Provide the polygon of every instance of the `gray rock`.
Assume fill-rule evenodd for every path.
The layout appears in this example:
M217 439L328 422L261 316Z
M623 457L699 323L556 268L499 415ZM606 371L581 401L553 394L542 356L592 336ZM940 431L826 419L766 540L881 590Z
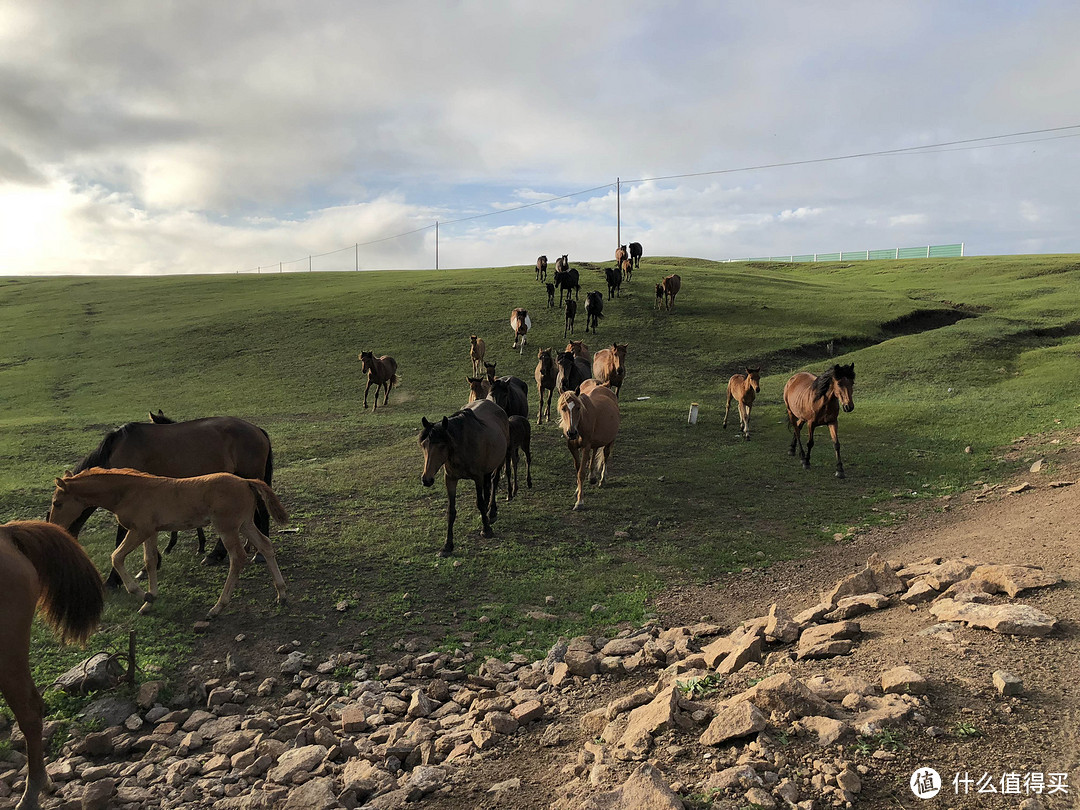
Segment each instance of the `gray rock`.
M1023 683L1022 679L1014 675L1003 670L998 670L993 673L992 678L994 686L1001 695L1006 696L1018 695L1023 693Z
M1007 604L997 605L984 605L973 603L963 603L947 599L933 603L930 609L934 616L942 621L962 621L973 627L985 628L1001 634L1007 634L1033 636L1044 636L1051 632L1057 624L1056 618L1028 605Z
M107 653L98 653L72 668L55 680L54 685L69 694L84 695L94 691L112 689L125 674L125 669L116 658Z
M115 697L104 697L91 702L84 710L80 716L84 719L93 722L99 722L104 726L121 726L129 716L136 713L138 708L134 702L126 699Z
M277 764L268 774L269 779L280 784L290 784L297 775L312 771L326 760L328 752L327 747L320 745L308 745L286 751L279 757Z
M767 725L767 718L758 708L748 701L740 700L719 708L715 717L698 741L704 745L717 745L728 740L742 737L762 731Z
M328 777L316 777L291 790L281 810L328 810L341 807L337 799L334 780Z

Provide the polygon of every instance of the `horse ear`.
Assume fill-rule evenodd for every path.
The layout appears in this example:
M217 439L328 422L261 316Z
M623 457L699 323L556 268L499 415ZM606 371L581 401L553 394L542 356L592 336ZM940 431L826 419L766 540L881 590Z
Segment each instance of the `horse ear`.
M427 417L422 417L422 425L425 429L429 429L433 426L432 425L426 418Z
M448 428L448 419L445 415L442 419L442 426L444 429Z
M66 490L66 481L62 478L55 478L54 481L57 488L61 490Z

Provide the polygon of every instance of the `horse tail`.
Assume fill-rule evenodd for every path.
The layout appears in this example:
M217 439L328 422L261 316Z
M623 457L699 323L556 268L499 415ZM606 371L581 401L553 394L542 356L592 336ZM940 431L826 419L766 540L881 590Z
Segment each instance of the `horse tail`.
M271 485L272 481L274 466L273 452L269 437L266 431L260 428L261 431L267 440L267 456L264 469L264 474L262 479L267 485Z
M399 385L399 377L397 373L391 374L390 383L393 385Z
M258 479L245 479L245 480L257 498L267 509L276 522L283 524L288 521L288 515L285 509L270 486Z
M42 587L39 605L45 619L58 633L63 641L83 643L93 634L99 624L104 605L104 593L100 574L82 547L61 527L41 521L15 521L2 526L18 551L29 560L34 567Z

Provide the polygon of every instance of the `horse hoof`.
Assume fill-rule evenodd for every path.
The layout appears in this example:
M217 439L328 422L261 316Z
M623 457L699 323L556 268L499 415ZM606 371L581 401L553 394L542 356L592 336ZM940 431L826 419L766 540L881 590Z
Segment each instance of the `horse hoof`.
M810 465L808 462L804 461L802 465L804 470L810 470Z
M493 537L493 531L489 528L481 529L480 536L484 538L489 539Z
M788 450L788 455L793 456L795 456L795 451L793 448Z
M143 580L146 578L146 574L145 570L140 570L135 576L136 581L137 580Z
M580 501L576 502L572 510L575 511L580 511L584 508L584 504L583 501Z
M449 558L452 552L444 548L438 552L437 556L440 558Z
M846 477L843 471L839 470L835 472L835 477L839 479L843 479Z
M216 566L222 564L226 558L225 556L219 556L212 553L205 556L201 562L202 565L207 566Z
M152 603L149 601L145 601L138 611L140 615L149 615Z

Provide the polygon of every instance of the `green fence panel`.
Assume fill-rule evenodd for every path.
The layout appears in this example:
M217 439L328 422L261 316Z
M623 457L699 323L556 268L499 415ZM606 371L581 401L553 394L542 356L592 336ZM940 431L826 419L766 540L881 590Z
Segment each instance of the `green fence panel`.
M836 252L838 253L822 253L816 254L816 261L822 262L835 261L840 261L842 253Z
M868 251L850 251L841 253L841 261L864 260L868 259Z
M917 258L926 258L928 253L928 246L923 246L917 247L900 248L898 251L898 258L902 259Z
M796 255L791 257L791 262L813 262L815 258L814 254L804 254L802 255Z
M930 246L929 253L930 257L958 257L962 256L963 243L959 244Z
M886 249L884 250L877 250L869 251L869 259L893 259L897 258L897 249Z

